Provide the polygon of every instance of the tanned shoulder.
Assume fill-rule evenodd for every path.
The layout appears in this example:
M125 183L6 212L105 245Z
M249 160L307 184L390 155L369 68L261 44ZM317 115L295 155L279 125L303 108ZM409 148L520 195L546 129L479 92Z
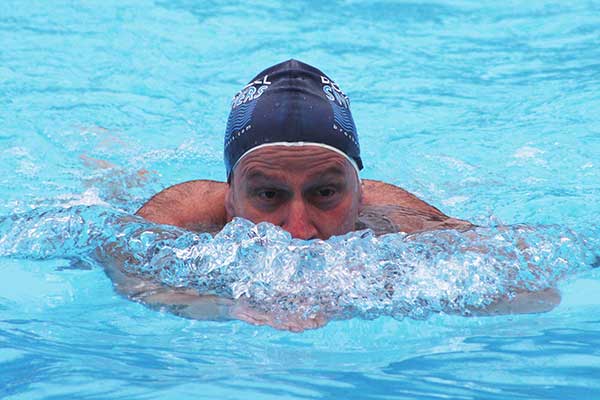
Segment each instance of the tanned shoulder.
M139 209L136 214L150 221L161 224L172 225L195 231L206 231L210 232L217 231L226 224L225 198L228 188L227 183L208 180L195 180L178 184L167 188L156 194Z
M362 208L360 213L359 220L365 227L369 227L379 234L397 231L410 233L428 230L443 229L468 229L473 226L467 221L449 217L435 207L425 202L402 188L379 181L369 180L363 180L363 191Z
M445 216L439 209L425 202L409 192L397 186L379 181L366 179L362 181L363 183L363 204L367 206L374 205L395 205L407 207L416 210L436 215Z

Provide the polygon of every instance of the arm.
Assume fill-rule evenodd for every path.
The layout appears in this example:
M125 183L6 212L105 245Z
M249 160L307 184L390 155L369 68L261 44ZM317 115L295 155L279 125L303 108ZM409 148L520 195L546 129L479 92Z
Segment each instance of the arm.
M225 320L232 319L232 308L234 304L232 300L210 295L201 295L194 291L166 287L139 276L126 273L120 268L127 256L112 246L99 250L96 254L96 258L102 265L106 273L111 279L117 292L126 297L156 309L163 309L183 317L205 320ZM197 180L174 185L156 194L135 213L152 222L176 226L187 229L212 232L221 229L225 222L224 196L228 185L220 182L204 180ZM82 155L81 158L87 166L103 169L118 169L114 164ZM143 179L148 171L142 170L137 172L136 178ZM117 195L113 186L109 186L112 191Z
M201 295L190 289L180 289L170 288L137 276L123 272L116 263L116 259L110 260L105 257L102 261L106 274L110 277L117 292L123 296L152 308L167 311L182 317L201 320L231 320L231 309L234 303L232 300L209 295Z
M191 289L179 289L167 287L124 272L114 265L110 266L105 266L105 271L112 281L118 293L126 297L143 304L151 308L169 312L182 317L199 320L225 321L237 319L256 325L268 325L276 329L287 330L294 332L301 332L307 329L315 329L326 325L329 320L322 315L317 315L311 318L304 318L300 315L293 314L284 316L280 318L270 313L253 308L244 297L236 300L210 295L202 295Z
M535 255L535 247L527 243L527 236L519 236L511 238L515 241L513 246L490 246L488 239L499 234L513 230L513 235L535 233L535 228L528 226L499 226L492 228L484 228L484 232L474 229L459 233L441 233L449 245L454 244L453 235L458 234L464 241L464 245L454 248L454 252L467 252L479 254L487 254L492 253L492 257L505 260L505 268L509 269L508 275L510 295L499 295L488 305L481 307L469 307L460 315L481 316L491 316L512 314L543 313L553 310L561 302L561 294L555 286L557 278L545 287L528 289L527 280L548 282L545 276L550 270L540 264L530 252L533 250ZM405 237L409 241L418 240L422 236L418 234ZM520 270L525 271L528 276L518 275ZM454 309L448 313L457 313Z
M219 321L237 319L256 325L268 325L276 329L298 332L308 329L313 329L324 326L329 320L322 314L315 315L307 318L299 314L293 314L277 315L271 312L255 309L246 298L231 299L212 295L202 294L193 289L168 287L141 276L124 272L121 267L129 258L113 244L97 250L95 254L96 260L103 266L106 273L111 279L117 292L126 297L154 309L171 312L176 315L190 319Z

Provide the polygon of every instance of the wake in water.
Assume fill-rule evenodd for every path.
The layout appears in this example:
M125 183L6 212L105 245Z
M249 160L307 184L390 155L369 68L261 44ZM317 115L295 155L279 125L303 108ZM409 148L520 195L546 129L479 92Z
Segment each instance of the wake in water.
M267 223L254 224L244 219L235 219L216 235L192 232L169 226L153 224L143 219L109 208L97 206L77 206L69 208L45 208L0 219L0 256L34 259L62 258L97 263L97 259L118 258L124 271L174 288L191 288L202 294L213 294L233 299L244 297L252 306L262 310L293 313L307 316L322 313L340 318L358 316L371 319L385 314L397 318L424 318L433 312L447 312L468 315L502 298L514 296L517 292L542 290L554 286L561 277L589 267L596 261L594 252L600 249L598 229L582 234L557 226L528 227L520 225L474 229L468 232L437 231L408 235L397 233L377 237L370 231L360 231L327 240L306 241L294 239L282 229Z

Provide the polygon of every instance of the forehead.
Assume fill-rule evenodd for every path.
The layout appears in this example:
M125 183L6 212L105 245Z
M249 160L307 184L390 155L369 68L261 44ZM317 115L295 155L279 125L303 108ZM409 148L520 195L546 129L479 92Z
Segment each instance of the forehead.
M356 174L354 169L348 160L343 156L329 149L313 145L304 145L302 146L269 146L255 150L241 159L234 171L234 177L244 180L273 177L284 180L295 178L309 178L318 177L323 175L344 177L348 178Z

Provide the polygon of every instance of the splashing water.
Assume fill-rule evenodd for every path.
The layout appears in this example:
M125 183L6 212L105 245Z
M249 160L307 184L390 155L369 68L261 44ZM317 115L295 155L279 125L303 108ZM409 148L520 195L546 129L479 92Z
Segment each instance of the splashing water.
M326 240L305 241L294 239L282 229L267 223L254 224L244 219L235 219L214 237L207 233L195 233L170 226L158 225L113 209L96 206L77 206L69 208L45 208L0 219L0 256L35 259L64 258L96 263L100 260L117 262L124 271L176 288L192 288L199 292L233 298L247 297L252 305L263 310L299 313L306 316L319 312L340 317L358 316L366 318L388 315L397 318L424 318L433 312L449 312L467 315L503 297L510 297L521 290L540 290L551 287L564 275L586 268L596 262L594 251L598 251L600 242L597 229L585 235L559 226L530 227L521 225L472 229L468 232L436 231L409 235L398 233L376 237L371 231L359 231Z

